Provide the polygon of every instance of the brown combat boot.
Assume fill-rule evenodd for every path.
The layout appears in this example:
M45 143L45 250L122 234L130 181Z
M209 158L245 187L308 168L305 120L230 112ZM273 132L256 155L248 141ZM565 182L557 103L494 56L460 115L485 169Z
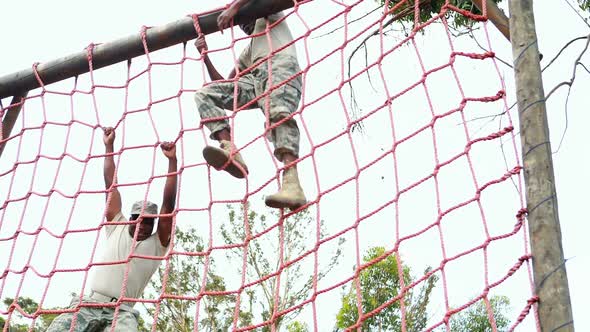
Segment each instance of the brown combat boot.
M306 204L307 202L306 198L299 181L296 167L291 167L283 172L282 186L278 192L266 197L265 200L266 205L273 208L287 208L294 210Z
M221 148L210 146L205 147L203 151L203 156L208 164L218 170L225 170L233 176L237 178L243 178L248 175L248 169L240 154L231 143L232 142L223 140L219 142Z

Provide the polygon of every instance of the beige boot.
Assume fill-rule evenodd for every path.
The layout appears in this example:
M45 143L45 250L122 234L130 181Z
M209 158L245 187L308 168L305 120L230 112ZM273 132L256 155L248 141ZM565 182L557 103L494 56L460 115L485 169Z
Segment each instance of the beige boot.
M294 166L284 171L283 176L281 189L276 193L266 197L265 202L267 206L275 208L290 208L291 210L295 210L307 203L305 196L299 181L296 167Z
M205 147L203 151L203 155L206 162L217 170L225 170L233 176L237 178L244 178L248 173L248 169L240 154L231 143L232 142L223 140L219 142L221 148L210 146Z

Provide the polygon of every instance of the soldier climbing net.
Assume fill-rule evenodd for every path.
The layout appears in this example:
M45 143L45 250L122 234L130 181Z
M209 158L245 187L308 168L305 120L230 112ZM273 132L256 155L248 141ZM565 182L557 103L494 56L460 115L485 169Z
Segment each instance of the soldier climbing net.
M171 247L165 258L130 254L129 259L162 260L161 266L140 298L121 297L101 306L113 309L115 318L106 329L114 332L121 305L135 306L147 329L155 330L291 330L372 329L379 325L385 330L450 330L478 315L493 329L538 328L525 215L521 164L510 96L501 66L492 50L493 30L483 16L447 4L426 21L419 20L430 9L405 2L385 6L361 1L350 3L317 1L298 4L284 13L295 39L303 81L302 98L295 116L302 134L299 173L310 204L299 210L274 212L264 206L262 197L278 190L280 167L265 136L263 113L237 108L230 116L236 146L249 164L251 174L243 181L208 167L200 154L204 146L213 143L201 123L193 98L195 91L208 82L203 60L190 42L152 53L144 40L144 56L93 71L93 45L87 48L90 73L47 86L38 74L39 87L17 104L23 108L12 134L1 141L5 148L0 161L0 296L5 306L0 311L5 331L17 325L29 330L41 330L53 314L78 311L89 303L69 307L69 293L80 299L90 294L90 279L103 244L105 191L101 173L105 156L101 127L112 126L116 129L115 154L118 184L126 216L133 201L146 198L159 203L166 174L165 160L157 145L166 140L176 141L179 165L179 182ZM208 36L210 58L224 73L229 71L250 38L235 28L230 32ZM481 21L475 34L482 43L480 49L468 38L454 36L453 16ZM15 106L3 103L3 117ZM509 306L497 306L497 299L509 300ZM412 22L399 20L403 11Z

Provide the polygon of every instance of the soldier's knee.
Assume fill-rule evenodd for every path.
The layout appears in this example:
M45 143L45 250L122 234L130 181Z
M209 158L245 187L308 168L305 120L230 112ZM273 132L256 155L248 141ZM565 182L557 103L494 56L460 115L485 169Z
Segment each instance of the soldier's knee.
M200 89L195 92L194 97L195 102L200 103L202 103L207 97L206 91L202 91L205 89Z
M283 107L276 107L271 110L269 117L271 123L275 123L280 121L286 118L290 117L291 113L287 108Z
M67 313L63 313L55 318L50 325L46 331L47 332L54 332L65 331L70 329L72 320L71 318L71 314Z
M218 93L218 90L215 84L211 84L202 87L195 92L195 98L199 98L203 99L208 98L213 94Z

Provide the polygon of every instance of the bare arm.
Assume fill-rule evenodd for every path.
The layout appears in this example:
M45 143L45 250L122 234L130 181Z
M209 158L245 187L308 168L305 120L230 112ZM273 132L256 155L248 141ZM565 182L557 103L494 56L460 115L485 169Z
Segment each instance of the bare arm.
M167 247L169 244L171 236L173 216L171 215L175 208L177 188L177 167L176 148L174 142L164 142L160 145L164 155L168 158L168 174L163 193L163 199L160 214L164 215L168 214L168 216L160 216L157 230L161 245Z
M218 27L221 32L225 29L229 28L235 16L240 8L252 0L236 0L229 4L231 5L220 14L217 19Z
M199 35L195 42L195 45L197 49L202 56L209 75L212 81L225 80L225 79L217 70L210 59L207 52L208 48L204 35ZM228 79L232 79L235 75L235 68L230 73Z
M106 127L102 129L104 132L103 141L105 145L105 153L110 155L105 157L104 164L104 174L105 187L107 190L105 199L108 204L106 208L106 217L107 221L112 221L121 210L121 206L122 206L120 194L117 187L112 184L116 185L115 174L115 166L113 154L114 150L113 146L115 138L115 130L111 127ZM108 190L112 187L112 190ZM108 199L110 194L110 200Z

